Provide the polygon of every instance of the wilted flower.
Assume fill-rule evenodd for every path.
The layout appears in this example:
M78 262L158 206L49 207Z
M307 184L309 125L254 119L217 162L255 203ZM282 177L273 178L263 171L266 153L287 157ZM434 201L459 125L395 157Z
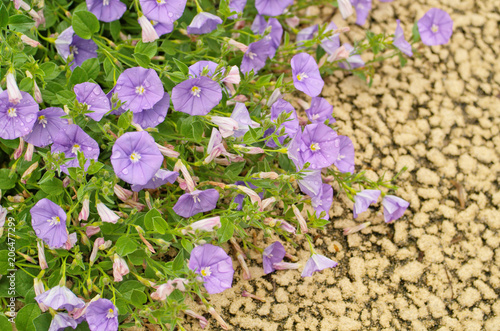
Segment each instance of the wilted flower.
M163 161L163 157L158 148L153 138L146 131L140 132L127 132L117 139L112 150L111 163L116 174L119 178L131 184L144 185L149 182L161 167Z
M268 274L276 270L273 265L282 261L284 257L286 252L284 246L280 242L276 241L264 249L263 254L263 264L264 274Z
M358 232L367 227L372 223L369 222L364 222L366 223L359 224L359 225L347 228L344 228L343 233L345 235L347 235Z
M66 313L62 313L60 312L56 314L55 314L51 322L49 327L49 331L64 331L67 327L71 327L72 329L76 328L78 324L76 320L71 317Z
M187 28L187 34L206 34L211 32L216 29L218 25L223 23L222 19L217 16L207 12L200 12L195 16L190 24Z
M446 44L450 39L453 32L453 21L448 13L440 9L436 8L431 8L417 23L419 32L422 42L426 45L430 46Z
M79 214L78 219L79 221L84 220L88 220L89 214L89 198L87 197L85 197L82 202L82 208Z
M69 57L72 56L72 60L69 64L72 71L76 66L80 66L84 61L88 59L97 57L97 46L95 42L91 39L87 40L80 37L74 33L73 27L70 27L63 31L55 41L56 48L58 52L64 60L68 60Z
M353 143L349 137L340 135L337 139L339 142L340 148L337 157L333 162L340 172L345 173L347 172L354 173L354 155L355 153Z
M391 195L387 195L383 198L382 203L384 211L384 218L386 223L389 223L401 217L409 206L409 202L406 201L396 196Z
M48 265L45 256L44 245L42 241L37 241L37 247L39 264L41 269L47 269L48 267Z
M148 43L156 40L160 38L156 30L153 26L151 22L146 16L142 15L140 15L138 19L138 22L141 27L142 31L142 42L144 43Z
M139 124L143 129L155 127L164 121L168 111L170 102L170 97L168 93L164 92L163 98L159 101L150 109L144 109L143 111L133 114L133 122Z
M396 20L397 24L397 26L395 32L393 41L393 45L397 47L400 51L409 56L413 56L412 48L411 44L407 41L405 39L403 30L400 24L400 19Z
M111 223L116 224L120 217L113 211L107 207L104 203L100 202L98 202L96 206L99 216L103 222Z
M348 69L353 69L363 67L365 64L360 55L355 52L353 47L350 44L346 43L342 46L349 52L349 56L346 60L346 62L343 61L339 63L339 67L340 67L347 70Z
M76 296L71 290L64 286L58 285L43 293L36 296L35 299L38 303L42 303L51 308L56 310L60 309L64 309L70 311L76 308L82 308L85 306L85 302L81 299Z
M127 6L119 0L86 0L87 6L88 11L92 12L96 16L98 20L105 22L111 22L120 19L126 10Z
M351 5L351 0L338 0L338 7L343 18L344 19L345 19L353 14L352 3Z
M245 74L253 70L255 74L256 73L265 66L268 57L270 53L270 40L265 38L255 42L248 45L248 48L244 54L240 68L241 72Z
M125 260L117 254L115 253L113 256L113 274L114 280L115 282L119 282L123 280L123 276L127 275L129 272L129 268Z
M0 93L0 123L3 123L0 127L0 138L11 140L28 134L34 126L39 107L33 98L27 92L21 92L22 98L18 103L14 104L9 101L9 91L4 91Z
M239 126L237 121L229 117L213 116L210 119L212 123L213 123L218 126L220 132L223 138L226 138L234 134L235 130L237 130Z
M260 15L277 16L283 14L286 8L293 3L293 0L255 0L255 7Z
M134 67L125 70L119 77L114 88L115 91L119 99L123 102L122 107L124 109L130 109L133 113L140 112L145 109L151 109L159 101L164 97L164 90L163 85L156 71L152 69L147 69L140 67Z
M195 247L191 252L189 263L189 268L202 276L206 290L210 294L220 293L226 289L231 288L234 272L231 259L224 251L222 248L209 244Z
M222 89L218 83L207 77L201 76L201 77L189 79L175 86L172 91L172 102L175 110L193 115L205 115L209 113L211 109L218 105L222 98Z
M322 214L320 213L325 212L325 214L322 218L327 220L330 218L329 213L330 208L333 202L333 189L331 185L327 184L322 184L320 193L317 195L312 197L311 202L312 205L315 210L317 218Z
M306 53L299 53L292 58L291 63L294 85L298 90L302 91L311 97L315 97L320 94L324 85L324 81L321 77L318 67L313 57Z
M90 303L87 309L85 314L85 318L89 326L90 330L97 331L114 331L118 330L118 313L117 309L110 300L106 299L99 299L95 301Z
M311 40L318 31L319 30L318 23L314 25L310 26L303 29L298 32L296 37L296 41L297 45L302 45L303 41L310 40Z
M34 40L23 34L20 38L21 38L22 42L23 42L28 45L32 47L37 47L41 44L38 41Z
M307 222L306 221L299 210L295 205L292 205L292 209L295 216L299 224L301 231L302 235L303 234L308 232Z
M318 254L311 254L313 255L309 258L301 275L303 277L307 277L312 276L313 272L324 270L322 269L337 267L338 263L322 255Z
M359 214L367 210L370 204L375 203L376 203L378 198L380 194L380 190L375 190L367 189L357 193L354 197L354 201L353 214L354 218L357 218Z
M33 288L36 296L38 296L43 293L45 292L44 284L43 283L40 278L36 277L33 280L34 284ZM41 311L44 312L50 309L43 303L38 303L38 305Z
M204 231L208 232L213 231L215 227L221 227L220 216L214 216L216 217L212 217L200 220L193 223L188 226L189 230L182 230L183 234L185 234L188 232L194 233L196 231Z
M256 122L251 120L249 113L244 103L236 103L232 113L230 117L238 123L238 129L234 131L233 136L237 138L243 136L249 129L249 127L256 128L260 126L260 124Z
M138 192L143 189L155 189L167 183L173 184L179 175L179 173L175 171L171 171L160 169L156 173L145 185L141 185L135 184L131 186L132 191Z
M189 316L190 316L199 320L200 326L203 329L208 326L208 322L206 318L201 315L198 314L191 310L184 310L184 313ZM245 2L247 1L245 0L244 0ZM236 0L232 0L234 1Z
M372 0L351 0L352 4L354 7L356 11L356 24L361 26L361 25L365 24L367 18L370 11L372 7Z
M340 40L339 33L333 33L332 35L328 37L323 39L321 42L321 46L327 53L331 54L337 50L340 46ZM327 26L324 32L325 33L329 32L330 31L337 30L337 28L336 24L332 21Z
M333 117L333 107L326 99L319 97L312 97L310 108L305 110L307 116L309 120L313 123L320 122L325 122L327 119L331 123L335 122L335 119Z
M184 11L186 4L186 0L140 0L140 2L143 12L149 19L162 23L172 23L181 17Z
M94 242L93 247L89 260L90 265L93 265L97 258L97 254L99 250L103 250L108 249L111 245L112 244L111 240L105 241L103 237L98 237Z
M188 218L194 215L199 213L213 210L216 206L217 202L219 198L219 193L214 189L209 189L207 190L196 190L190 193L186 193L181 196L173 208L174 212L181 217Z
M98 84L86 82L87 83L76 84L74 87L74 91L78 102L87 106L87 110L91 111L85 115L89 117L96 121L100 121L105 114L111 110L111 105L109 100L101 88Z
M101 230L99 226L87 226L85 229L85 233L87 237L90 237L100 232Z
M44 198L39 201L31 208L30 212L32 220L31 222L37 236L37 237L41 239L51 247L58 248L62 247L68 238L68 233L66 227L66 215L63 209L49 199Z

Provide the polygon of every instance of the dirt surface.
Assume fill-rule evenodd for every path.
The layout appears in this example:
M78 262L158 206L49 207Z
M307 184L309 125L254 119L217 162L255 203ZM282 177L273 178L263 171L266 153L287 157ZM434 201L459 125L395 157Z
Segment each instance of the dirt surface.
M421 56L410 58L406 67L400 68L397 60L391 60L378 68L372 89L358 78L340 73L327 78L323 94L333 104L340 134L350 136L356 148L356 171L367 170L367 176L375 179L386 171L387 179L404 166L409 170L400 177L398 195L411 203L403 218L390 225L384 224L380 203L354 221L352 217L352 204L343 194L335 199L330 214L332 222L324 233L318 233L315 244L319 252L339 262L338 268L323 271L308 278L300 278L300 270L281 271L267 276L263 275L261 256L252 252L250 263L253 280L242 281L239 265L234 261L236 271L233 289L212 296L212 302L233 330L500 330L500 192L499 187L500 157L500 0L396 0L391 4L373 0L374 8L366 25L375 32L394 31L397 17L401 20L407 39L411 34L412 25L431 7L438 7L450 13L454 21L454 33L449 45L419 48ZM307 244L298 236L299 247L285 246L304 265L309 256ZM344 238L342 228L370 220L373 226ZM364 30L354 25L355 16L347 20L351 29L350 38L361 38ZM327 9L309 8L307 13L313 17L331 14ZM267 299L265 303L240 295L243 289ZM196 321L187 317L186 330L201 330ZM263 248L272 242L260 234L257 240ZM219 329L214 319L210 318L210 331ZM334 19L338 26L346 26L336 13ZM209 317L200 307L193 303L193 309Z

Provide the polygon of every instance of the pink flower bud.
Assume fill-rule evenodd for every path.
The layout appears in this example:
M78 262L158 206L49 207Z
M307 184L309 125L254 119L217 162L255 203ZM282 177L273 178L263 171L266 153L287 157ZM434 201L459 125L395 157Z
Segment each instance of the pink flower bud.
M113 272L114 280L115 282L119 282L123 280L123 276L127 275L129 272L129 268L125 260L117 254L114 254L113 259Z
M343 231L343 234L346 235L352 234L358 232L367 227L372 223L370 222L364 222L366 223L359 224L359 225L347 228L346 227Z
M270 179L274 180L279 178L279 174L278 174L275 172L260 172L258 175L259 178L264 179Z
M204 231L208 232L213 231L215 227L219 227L221 226L220 217L218 216L200 220L189 225L188 228L190 230L183 229L181 233L186 234L187 232L194 233L198 230L200 231Z
M188 280L184 278L177 278L173 280L172 283L176 285L176 288L182 292L184 292L186 291L185 284L188 284Z
M352 5L350 0L338 0L338 7L343 18L344 19L345 19L353 14L353 10Z
M151 294L151 298L155 300L162 301L166 300L166 299L175 289L175 288L172 284L171 280L170 279L167 283L159 285L160 286L155 286L156 290L155 292Z
M97 257L97 254L99 250L99 246L104 244L105 242L104 238L102 237L98 237L94 242L93 249L89 258L89 261L90 265L93 265Z
M20 38L21 38L22 42L32 47L37 47L41 44L38 41L34 40L23 34L22 34Z
M40 90L35 80L33 80L34 84L34 98L37 103L42 103L43 101L42 95Z
M239 84L241 81L240 72L237 66L232 66L228 74L223 80L223 82L228 83L235 84Z
M282 96L281 92L279 88L275 89L267 102L267 106L271 107L275 102L282 98Z
M296 27L300 24L300 19L296 16L292 16L294 17L286 18L285 21L291 28L295 28Z
M290 233L295 234L296 232L296 228L292 225L285 221L285 220L280 219L276 221L279 222L279 227L283 230Z
M271 227L273 227L277 224L277 220L269 217L268 217L263 220L263 223Z
M37 246L39 263L41 269L47 269L48 267L48 265L45 258L44 246L43 242L42 242L38 240L37 242Z
M243 279L248 280L252 279L250 271L246 263L244 255L240 254L237 254L237 259L239 262L241 266L243 271L243 276L242 274Z
M159 144L157 144L158 147L160 151L164 156L174 158L178 158L180 154L180 153L173 150L173 145L172 148L166 147Z
M144 231L140 226L135 226L136 230L138 233L140 238L147 247L150 252L152 253L156 253L156 252L152 245L147 241L143 235Z
M178 160L175 165L174 167L174 171L181 172L182 172L186 185L186 191L188 192L192 192L196 189L194 181L186 166L185 165L182 160Z
M86 229L86 234L89 238L90 237L100 232L100 227L98 226L87 226Z
M213 316L211 317L215 318L223 330L228 330L228 326L224 320L222 318L215 310L211 305L208 310L208 312Z
M28 143L24 157L24 160L30 162L32 161L32 157L34 152L34 145Z
M236 187L241 191L249 196L251 200L251 201L253 205L256 201L260 207L262 203L261 199L257 193L251 189L245 186L239 185Z
M236 149L237 149L242 152L248 154L262 154L266 152L261 148L259 147L249 147L242 145L238 145L236 144L232 146Z
M114 192L115 194L121 201L126 202L127 202L127 200L131 199L133 195L133 192L122 187L117 184L115 184L114 187Z
M229 39L228 43L233 46L235 47L244 53L248 50L248 46L242 43L236 41L232 39Z
M213 123L219 127L219 130L223 138L226 138L233 135L235 130L237 130L239 126L237 122L233 119L229 117L213 116L211 118L212 123Z
M275 263L273 264L273 268L275 268L277 270L283 270L294 269L298 269L301 265L298 263L289 263L285 262L281 261L283 262Z
M327 60L330 62L338 61L340 60L347 59L349 56L349 52L343 45L337 49L329 56Z
M40 278L36 277L34 279L34 287L35 295L37 296L45 292L44 286L43 283ZM49 307L42 303L38 303L39 307L42 312L45 312L49 310Z
M63 181L63 187L66 188L69 186L71 180L72 179L68 176L64 178Z
M205 159L203 163L206 164L210 163L212 161L223 153L226 152L225 148L222 142L222 136L218 129L213 128L212 130L210 139L207 148L207 152L208 156Z
M23 174L21 178L21 182L24 184L26 184L27 180L31 177L31 175L33 172L38 166L38 162L35 162L29 167L28 168Z
M302 233L304 234L308 232L307 222L306 221L299 210L295 205L292 205L292 209L294 214L297 219Z
M244 297L248 297L258 300L262 302L266 302L267 301L263 298L248 292L245 290L242 291L242 296Z
M272 197L262 200L262 204L260 208L259 209L260 211L264 211L265 207L266 208L275 202L276 202L276 198L275 197Z
M231 161L225 158L216 158L215 157L214 162L217 164L225 166L229 166L231 163Z
M114 212L101 202L98 202L96 206L99 215L102 221L105 222L116 224L120 217Z
M203 329L208 326L208 322L206 318L201 315L198 314L191 310L184 310L184 312L185 314L194 318L198 319L200 323L200 327Z
M64 244L62 248L69 250L74 246L77 241L77 237L76 232L69 234L68 239L65 244Z
M232 101L237 102L243 103L249 100L248 99L246 96L240 94L240 95L235 96L232 100Z
M146 16L143 15L138 18L138 21L142 29L142 42L147 43L159 39L159 37L156 31L151 23L146 17Z
M36 264L36 261L30 256L26 254L22 253L18 251L17 254L19 254L21 256L27 261L31 263Z
M19 145L16 150L15 150L13 154L13 158L17 160L18 159L20 158L24 150L24 142L23 138L19 138L20 140Z
M78 219L79 221L83 220L87 221L89 216L89 198L87 197L85 197L82 202L82 208L79 214Z

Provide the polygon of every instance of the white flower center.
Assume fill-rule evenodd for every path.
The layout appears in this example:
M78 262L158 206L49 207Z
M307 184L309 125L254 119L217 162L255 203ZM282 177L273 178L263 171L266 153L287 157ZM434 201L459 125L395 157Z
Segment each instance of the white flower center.
M42 115L38 117L39 123L40 124L44 127L42 128L45 128L47 123L48 123L48 122L45 116L43 115Z
M113 318L115 317L115 313L113 309L111 307L108 311L107 315L106 316L108 319Z
M316 120L321 116L319 114L315 114L312 116L312 120Z
M255 58L256 54L257 53L249 52L248 51L247 56L252 60Z
M435 24L433 24L431 28L431 29L433 33L437 33L439 31L439 27Z
M109 0L103 0L103 6L105 6L109 5Z
M207 277L211 276L211 271L209 265L208 267L202 268L201 271L201 275L205 277Z
M344 157L345 159L345 155L339 154L337 158L338 161L339 159L339 161L343 159Z
M193 86L191 89L191 94L196 97L200 97L201 89L197 86Z
M17 117L17 112L16 108L12 107L8 109L8 116L11 117Z
M135 91L136 93L137 94L141 95L145 93L145 88L141 85L139 86L137 86Z
M79 146L81 145L75 144L74 144L72 148L72 153L77 154L78 150L79 152L81 147Z
M139 153L135 152L133 152L130 156L130 160L134 163L138 162L141 158L141 155Z
M310 149L314 152L319 151L320 149L319 143L313 143L312 145L311 143Z
M70 45L70 53L74 55L74 54L78 54L78 48L76 46L72 45L71 47Z
M193 195L193 199L195 203L197 203L201 202L200 197L199 199L198 195Z
M297 75L297 80L300 81L304 80L304 79L308 78L308 75L305 73L301 73Z
M49 224L53 226L59 224L60 222L60 218L57 216L55 216L51 218L46 221L50 223Z

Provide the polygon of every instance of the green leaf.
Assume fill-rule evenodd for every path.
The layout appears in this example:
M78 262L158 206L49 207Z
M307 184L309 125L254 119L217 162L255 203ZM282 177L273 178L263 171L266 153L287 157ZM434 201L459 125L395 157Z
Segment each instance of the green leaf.
M52 178L51 180L47 181L40 186L41 190L46 193L50 195L58 195L63 193L64 191L63 184L61 180L57 178Z
M16 271L15 276L16 287L16 291L21 297L25 297L31 288L33 288L33 277L32 277L27 273L20 269Z
M118 126L123 129L128 129L131 124L133 115L132 112L128 111L120 115L120 116L118 120Z
M125 296L126 293L131 292L134 290L136 290L143 291L145 288L145 286L139 282L134 280L130 280L128 281L124 281L119 287L119 292L123 295ZM129 298L130 296L126 297Z
M181 134L185 136L186 138L193 139L197 142L201 142L203 133L204 127L202 123L197 117L198 116L191 116L182 121L182 124L180 130Z
M165 234L166 230L168 227L166 221L164 220L162 215L156 209L152 209L145 215L144 220L146 229L150 231L154 231L159 233L161 234Z
M238 163L233 163L227 167L226 168L224 172L224 175L228 177L229 181L231 182L235 181L237 176L240 174L244 167L246 163L244 162L236 162Z
M130 299L131 302L134 306L139 308L140 307L147 301L147 297L145 293L141 291L134 289L131 294Z
M60 74L60 71L55 63L51 62L45 62L40 65L40 70L41 68L45 75L44 77L45 81L54 79L55 78Z
M418 27L418 22L415 22L415 23L412 29L412 36L411 38L413 41L415 43L420 41L420 35Z
M0 10L0 28L5 28L7 25L9 20L9 16L6 8L3 3L2 5L1 3Z
M18 311L15 321L16 328L19 330L28 331L36 331L35 327L32 321L41 314L41 311L37 304L33 303L25 306Z
M87 172L89 175L92 175L96 173L105 166L101 163L96 161L93 164L91 160L91 164L88 169Z
M133 56L134 57L136 61L141 67L148 68L150 63L150 58L146 55L138 53L134 53Z
M50 180L54 177L55 174L54 171L50 170L46 172L45 172L43 176L38 182L39 186L40 185Z
M234 232L235 226L232 220L227 218L221 218L221 227L217 230L217 234L219 238L219 243L223 243L227 241L231 238L232 238Z
M12 331L12 325L8 318L6 316L2 315L0 315L0 330L5 331ZM3 10L1 7L0 10Z
M110 23L110 32L113 39L118 40L120 31L121 31L121 24L119 20L116 20Z
M142 41L139 41L136 46L134 52L134 53L138 53L143 54L151 58L156 55L158 46L157 45L156 41L147 43L143 43Z
M86 71L81 67L75 67L75 68L73 71L69 80L70 85L74 85L88 81L88 77Z
M184 263L184 257L183 250L180 250L178 254L174 260L173 263L172 267L173 271L179 270L183 267Z
M97 58L93 58L85 60L80 67L85 71L88 78L89 79L96 79L98 75L100 70L100 66L99 61Z
M12 15L14 16L10 16L8 23L10 31L11 30L21 32L25 32L29 30L33 27L34 27L35 23L32 19L24 15Z
M26 78L23 78L19 84L19 89L22 91L28 91L28 92L32 90L34 86L33 79L25 77Z
M137 243L130 238L125 236L121 236L117 241L115 246L116 246L117 251L116 249L117 254L123 257L133 252L138 249L138 247Z
M99 31L99 22L95 15L90 12L86 11L79 11L74 14L72 20L72 25L75 32L78 36L84 39L90 39L92 36L92 34Z
M3 250L1 251L0 252L0 275L7 275L8 271L8 269L12 269L11 268L9 265L9 260L8 262L9 255L8 257L9 251L7 250Z
M17 182L17 174L13 173L11 177L9 177L10 173L10 169L2 168L4 169L0 169L0 189L5 190L11 189L14 188Z
M173 58L174 61L176 65L183 74L187 76L189 72L189 69L187 65L180 61L175 58Z
M33 320L33 323L35 327L36 331L44 331L49 330L52 319L52 317L50 313L45 313L37 317Z

